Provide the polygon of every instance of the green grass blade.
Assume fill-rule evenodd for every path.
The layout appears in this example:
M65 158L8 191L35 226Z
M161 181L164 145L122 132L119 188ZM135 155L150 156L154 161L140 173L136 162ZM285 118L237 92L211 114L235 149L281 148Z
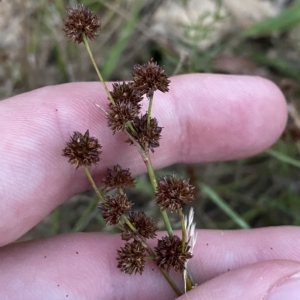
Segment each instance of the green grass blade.
M229 216L232 221L240 227L244 229L248 229L251 228L249 224L244 220L226 203L213 189L206 185L200 182L199 186L202 192L212 200L212 202L220 208L223 212Z
M272 17L266 19L247 28L243 33L244 36L251 37L255 37L259 36L268 35L276 31L281 31L286 30L293 27L300 22L300 1L295 1L295 2L282 11L278 16Z
M83 213L78 220L74 226L72 231L75 232L79 232L83 230L87 225L92 218L96 215L98 211L96 210L97 204L98 206L99 201L98 197L94 197L90 202L88 206L85 209Z
M275 150L271 149L269 149L265 151L265 152L279 160L285 163L289 164L298 168L300 168L300 163L299 161L292 158Z
M104 65L101 68L103 76L104 79L108 79L113 72L118 62L123 51L127 45L130 39L129 39L133 32L139 15L140 10L142 6L142 1L136 1L136 4L133 11L132 12L130 17L126 22L123 28L123 29L120 30L120 34L118 39L116 43L112 48L110 51L110 54Z

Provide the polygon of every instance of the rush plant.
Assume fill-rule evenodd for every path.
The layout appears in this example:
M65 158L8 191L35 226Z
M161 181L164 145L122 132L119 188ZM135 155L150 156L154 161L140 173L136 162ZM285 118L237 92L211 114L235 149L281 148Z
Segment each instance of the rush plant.
M88 167L99 163L102 148L96 137L91 137L88 129L84 134L75 131L66 144L62 155L68 158L68 162L76 168L83 167L99 199L99 209L107 225L115 225L121 229L121 238L124 242L124 246L116 250L116 266L123 272L127 274L142 274L147 260L153 260L176 294L180 295L196 286L188 269L188 261L192 258L193 248L196 242L195 225L193 221L193 210L188 217L184 216L182 209L182 204L191 202L195 196L195 189L188 180L175 175L165 175L157 179L152 166L151 157L160 144L161 134L163 128L159 126L158 121L151 113L156 91L165 93L169 92L170 81L163 68L152 59L142 65L134 65L131 81L114 83L111 90L108 89L96 64L88 42L96 37L101 26L99 19L90 9L80 4L73 8L67 9L67 16L64 23L64 31L69 39L75 43L84 43L99 79L103 86L108 98L107 107L104 111L108 125L114 134L122 132L127 135L127 143L124 147L131 145L135 146L144 163L150 179L156 199L167 233L156 241L156 246L152 248L147 240L157 238L157 225L155 220L149 217L143 212L137 212L133 210L133 204L127 196L126 188L135 186L135 182L132 177L129 169L123 169L118 163L107 170L106 174L102 180L102 186L98 189ZM181 236L175 235L168 217L167 211L176 212L179 216L181 223ZM181 273L184 283L184 290L180 289L170 275L171 270ZM144 97L148 99L147 113L142 114L141 110Z

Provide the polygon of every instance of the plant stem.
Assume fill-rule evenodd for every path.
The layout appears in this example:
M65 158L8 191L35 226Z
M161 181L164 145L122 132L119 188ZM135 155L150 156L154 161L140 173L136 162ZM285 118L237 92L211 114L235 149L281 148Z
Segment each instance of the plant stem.
M78 220L73 228L72 232L77 232L83 230L85 226L88 222L90 218L90 213L94 210L98 203L98 198L94 198L90 203L89 205L85 210Z
M126 215L123 214L122 217L123 221L128 225L133 232L136 232L137 231L133 224L130 222Z
M150 126L151 115L153 100L153 94L154 96L153 91L152 93L148 99L149 99L148 109L147 114L147 127L149 130Z
M187 238L187 234L184 219L184 215L182 211L182 208L181 208L177 210L177 212L180 218L182 233L182 253L185 253L186 249ZM191 290L194 285L193 281L190 275L188 270L185 271L187 271L187 275L185 283L188 291Z
M157 182L152 164L149 154L148 152L147 154L147 160L144 160L144 161L146 165L148 174L153 188L154 192L155 193L157 189ZM163 210L159 205L159 209L164 223L169 236L173 236L173 231L167 214L165 210Z
M181 291L179 289L168 273L164 270L160 268L159 269L160 271L165 278L167 280L169 284L177 295L180 296L182 295Z
M84 169L87 176L90 182L91 183L94 190L100 201L100 202L104 203L105 201L105 200L98 188L93 179L88 167L86 166L84 166Z
M136 133L136 132L131 123L132 122L127 122L126 125L126 127L130 129L132 133Z
M184 221L184 215L182 211L182 208L179 208L177 211L178 214L180 218L182 234L182 253L185 253L186 244L187 240L187 236L186 229Z
M83 40L89 55L96 72L100 81L103 85L106 93L109 98L110 101L114 106L115 102L112 97L110 92L107 87L106 84L96 63L94 57L92 53L87 39L85 34L83 32Z
M174 291L178 296L182 295L181 291L179 289L176 284L172 279L167 271L162 269L163 268L158 267L160 271L165 278L168 282ZM144 244L146 249L150 256L155 258L156 256L152 249L151 248L146 241L143 241L143 245Z

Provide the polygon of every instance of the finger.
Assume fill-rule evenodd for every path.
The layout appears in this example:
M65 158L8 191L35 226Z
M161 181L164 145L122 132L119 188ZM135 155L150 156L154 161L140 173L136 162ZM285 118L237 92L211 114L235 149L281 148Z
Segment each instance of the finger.
M123 243L118 235L109 235L93 233L80 233L74 234L61 235L46 239L23 243L14 244L4 247L0 251L0 290L5 292L8 299L18 299L9 296L19 292L23 299L40 299L42 295L48 295L48 299L57 299L68 294L73 299L111 299L113 294L118 299L174 299L175 295L157 269L151 261L147 261L145 271L142 275L126 275L120 272L116 265L116 251ZM300 246L300 229L296 227L279 227L250 230L228 231L199 230L197 242L193 257L189 264L189 269L196 283L201 284L218 276L253 264L275 260L291 260L300 263L300 255L298 250ZM22 288L17 288L16 281Z
M122 243L119 236L90 233L80 233L76 234L61 235L51 238L24 243L12 244L0 250L0 287L2 299L28 300L39 299L73 299L77 300L90 299L174 299L176 295L159 272L153 262L149 262L148 266L142 276L138 274L130 276L120 272L116 265L116 250Z
M89 184L82 171L76 171L67 162L66 158L61 156L61 151L72 132L90 130L91 134L98 138L103 147L103 155L98 167L92 170L98 182L108 166L118 163L124 168L129 167L134 174L146 170L135 148L124 143L125 135L121 133L112 135L103 113L93 105L95 101L105 108L107 100L100 83L77 83L43 88L0 102L0 125L2 136L0 147L1 178L0 189L0 211L6 211L0 221L0 246L13 241L32 227L47 214L71 195L89 188ZM239 158L254 154L270 146L280 134L286 122L286 106L282 94L274 84L264 79L252 77L213 75L198 75L179 76L172 78L169 94L158 93L154 105L153 114L158 118L160 126L164 127L161 147L157 149L153 157L154 167L161 167L177 162L195 162Z
M295 299L299 299L300 287L300 263L292 261L280 260L275 260L273 261L262 262L235 270L219 276L197 287L187 294L176 299L181 300L196 300L200 299L207 300L237 300L241 299L246 300L272 300Z

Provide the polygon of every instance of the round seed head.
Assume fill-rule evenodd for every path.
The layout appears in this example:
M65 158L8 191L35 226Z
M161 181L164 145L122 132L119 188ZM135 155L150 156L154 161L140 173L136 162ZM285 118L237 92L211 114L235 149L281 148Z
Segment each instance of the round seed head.
M123 131L125 128L127 122L133 121L135 117L139 114L141 106L139 104L135 104L130 102L116 102L114 105L112 104L109 105L110 110L107 115L108 122L108 126L112 129L114 133L119 131Z
M163 237L163 238L158 240L157 247L154 248L156 255L156 264L161 268L167 271L171 268L178 272L182 273L185 269L185 262L192 257L191 253L189 251L191 246L186 245L183 253L182 249L182 240L176 235L171 237L167 236Z
M125 211L129 211L131 208L133 204L128 200L126 195L117 195L115 196L106 196L106 202L104 203L100 203L98 207L102 212L103 219L106 221L107 225L113 225L118 224L119 221L121 216L123 215Z
M134 87L134 86L133 82L126 82L128 83L122 82L124 83L113 83L113 90L111 91L111 95L112 97L116 103L121 102L130 102L134 104L137 104L143 100L142 96L138 93Z
M83 42L83 34L85 34L88 39L94 39L97 35L101 25L98 18L96 14L92 13L90 9L86 7L82 4L78 4L74 8L70 8L66 10L67 16L64 22L64 26L63 30L68 38L72 41L79 44Z
M101 150L101 145L99 144L97 139L89 136L89 130L87 130L83 136L80 132L74 132L70 139L63 151L62 155L69 158L68 162L74 165L76 169L82 166L89 166L93 164L97 164L100 159Z
M144 270L145 260L145 249L141 243L137 241L133 241L132 243L126 243L124 247L117 250L117 259L118 263L117 267L123 272L127 274L137 273L142 274L143 270Z
M134 187L135 185L134 179L132 177L129 169L122 169L120 165L117 164L111 168L107 169L106 175L102 181L105 186L104 189L107 191L111 190L115 188L119 188Z
M142 237L146 239L152 239L156 237L156 232L158 228L157 225L153 219L147 216L146 216L144 212L130 212L128 218L132 225L135 227L137 231L135 232L132 231L129 226L125 223L123 229L122 235L122 239L127 241L131 239L135 239L141 237Z
M162 127L158 127L158 123L156 118L150 118L150 125L148 129L147 122L147 113L143 115L144 116L134 118L133 122L132 124L136 132L131 134L139 143L143 148L146 152L149 148L153 153L155 148L159 147L159 141L161 137L161 135ZM131 144L133 144L133 142L129 139L126 141Z
M176 178L174 174L172 175L167 175L163 176L159 179L157 188L156 193L156 201L158 205L165 209L169 209L172 211L176 210L180 208L182 203L189 203L194 199L195 195L195 187L189 184L189 179Z
M138 64L134 66L133 78L135 89L142 95L146 94L148 98L153 95L154 91L159 90L164 93L169 91L169 88L168 88L170 81L164 72L164 69L151 59L147 64L142 65L138 65Z

